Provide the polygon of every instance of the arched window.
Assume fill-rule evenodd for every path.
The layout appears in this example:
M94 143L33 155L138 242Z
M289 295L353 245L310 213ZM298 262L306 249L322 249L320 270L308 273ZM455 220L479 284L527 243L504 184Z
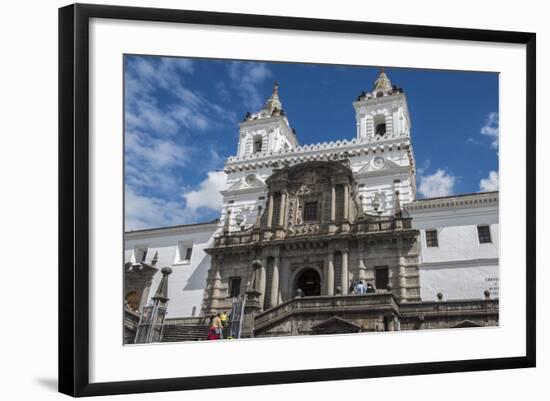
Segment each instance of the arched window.
M375 133L374 131L375 136L384 136L386 133L386 122L385 117L383 114L379 114L374 117L374 121Z
M256 136L253 140L253 152L254 154L259 153L261 153L262 149L262 137L260 136Z
M136 311L139 309L140 299L139 294L135 291L131 291L126 295L125 299L128 306L131 310Z

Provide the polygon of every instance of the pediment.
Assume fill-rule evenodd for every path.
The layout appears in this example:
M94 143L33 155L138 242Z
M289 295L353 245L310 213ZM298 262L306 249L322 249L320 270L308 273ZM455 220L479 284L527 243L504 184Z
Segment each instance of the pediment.
M386 172L390 170L398 170L404 168L391 160L388 159L381 156L377 156L372 159L357 172L358 175L365 174L374 174L382 172Z
M353 333L357 333L361 331L361 326L357 324L343 319L336 316L330 318L325 321L318 324L312 327L313 334L334 334Z
M476 323L469 320L465 320L461 322L454 326L452 327L455 328L467 328L478 327L482 327L481 325Z
M238 192L251 191L265 190L266 186L264 182L260 179L255 177L253 180L248 177L246 177L231 185L230 187L223 191L221 191L222 194Z

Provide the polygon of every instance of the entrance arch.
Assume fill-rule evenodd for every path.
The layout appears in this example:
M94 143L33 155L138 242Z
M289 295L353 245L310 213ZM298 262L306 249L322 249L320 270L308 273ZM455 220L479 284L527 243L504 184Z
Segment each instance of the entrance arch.
M303 270L296 276L294 288L294 294L299 287L302 291L304 296L317 296L321 295L321 279L320 275L316 269L311 268L307 268Z

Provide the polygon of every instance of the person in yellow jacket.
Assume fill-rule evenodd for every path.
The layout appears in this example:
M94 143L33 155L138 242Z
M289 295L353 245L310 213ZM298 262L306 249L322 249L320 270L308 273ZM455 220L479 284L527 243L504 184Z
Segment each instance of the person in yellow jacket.
M225 311L223 311L220 316L221 323L223 328L227 327L228 323L229 323L228 318L228 316Z

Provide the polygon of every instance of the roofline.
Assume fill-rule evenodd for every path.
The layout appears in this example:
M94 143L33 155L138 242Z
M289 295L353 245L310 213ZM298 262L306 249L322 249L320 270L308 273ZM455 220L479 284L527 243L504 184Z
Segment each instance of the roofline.
M402 206L405 211L410 214L424 213L436 210L464 209L468 209L480 207L498 207L499 201L499 191L491 191L489 192L480 192L430 198L415 200Z
M204 225L208 225L215 224L219 223L219 218L206 222L203 222L187 224L177 225L171 226L157 227L144 229L125 231L125 234L136 234L153 231L158 231L174 229L183 228L194 227Z
M417 199L410 203L415 203L419 202L437 200L454 198L472 196L479 196L493 194L497 194L499 193L498 189L497 191L475 192L462 194L450 195L446 196L436 197Z

